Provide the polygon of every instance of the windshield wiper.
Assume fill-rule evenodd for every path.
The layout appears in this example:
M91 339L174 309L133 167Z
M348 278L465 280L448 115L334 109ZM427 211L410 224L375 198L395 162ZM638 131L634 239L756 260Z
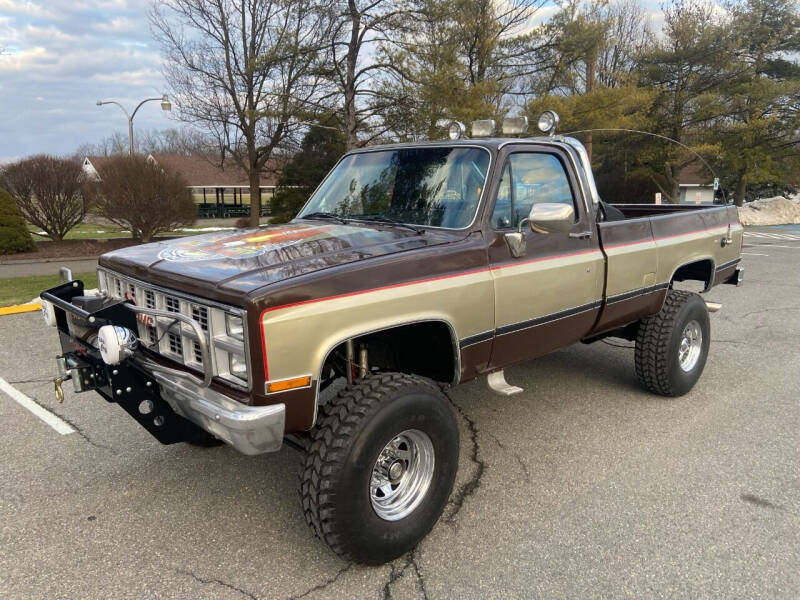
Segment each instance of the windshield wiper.
M333 213L327 212L312 212L307 214L302 215L298 218L305 219L323 219L334 220L338 221L343 224L347 224L349 222L340 216Z
M375 214L371 215L351 215L352 220L368 221L384 223L407 228L413 231L419 235L424 234L426 230L390 217L384 215Z

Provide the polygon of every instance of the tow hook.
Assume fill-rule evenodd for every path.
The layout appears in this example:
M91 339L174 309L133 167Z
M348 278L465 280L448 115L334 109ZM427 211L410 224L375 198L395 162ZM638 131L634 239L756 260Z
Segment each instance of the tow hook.
M53 380L55 397L59 404L63 403L64 397L63 382L72 378L72 374L68 374L65 376L61 376L57 377Z

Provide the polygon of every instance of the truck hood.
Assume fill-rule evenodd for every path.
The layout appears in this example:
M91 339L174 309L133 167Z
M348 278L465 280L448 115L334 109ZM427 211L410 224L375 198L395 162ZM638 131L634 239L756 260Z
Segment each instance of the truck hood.
M406 229L389 225L360 223L344 225L335 223L302 221L281 225L213 233L134 246L106 253L100 257L99 264L103 267L168 287L192 286L190 292L203 296L246 294L263 286L316 271L366 259L439 244L463 238L465 233L440 230L427 230L422 236Z

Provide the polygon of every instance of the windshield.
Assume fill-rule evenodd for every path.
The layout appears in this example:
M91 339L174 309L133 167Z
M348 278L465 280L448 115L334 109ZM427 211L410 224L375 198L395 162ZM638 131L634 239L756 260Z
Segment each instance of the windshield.
M315 213L326 213L346 218L372 217L385 218L415 225L425 225L449 228L465 228L473 220L485 182L489 161L489 152L479 148L451 147L417 147L352 154L343 158L302 210L298 218Z

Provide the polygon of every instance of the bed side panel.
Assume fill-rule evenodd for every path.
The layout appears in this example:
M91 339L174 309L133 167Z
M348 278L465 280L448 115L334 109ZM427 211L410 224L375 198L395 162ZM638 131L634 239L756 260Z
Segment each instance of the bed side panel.
M702 260L711 260L715 268L728 264L739 259L741 246L742 228L738 223L738 219L732 219L728 206L710 209L664 215L650 218L658 251L658 261L657 282L670 283L674 273L680 266ZM723 245L723 239L727 238L729 225L732 244Z

